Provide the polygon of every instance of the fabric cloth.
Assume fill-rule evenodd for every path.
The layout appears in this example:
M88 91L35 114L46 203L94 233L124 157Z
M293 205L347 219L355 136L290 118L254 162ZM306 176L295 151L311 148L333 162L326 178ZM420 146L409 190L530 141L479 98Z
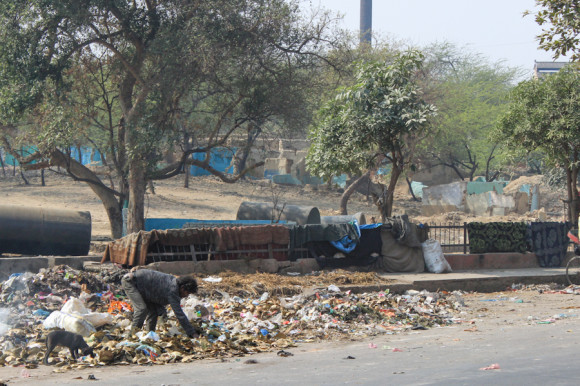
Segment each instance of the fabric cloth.
M420 247L422 242L419 236L419 233L416 225L410 222L407 215L401 215L387 218L383 224L383 227L389 228L391 233L397 241L401 244L411 247ZM421 236L427 236L422 233Z
M527 249L527 243L526 239L527 229L527 224L522 222L515 223L507 222L493 222L487 223L473 222L467 224L467 228L469 241L469 249L471 254L502 252L508 252L525 253Z
M134 266L145 265L147 260L147 253L153 243L159 243L163 245L168 245L181 246L195 244L215 244L215 234L212 229L178 229L164 230L142 231L130 234L122 238L113 241L108 244L104 253L101 263L109 261L126 266Z
M338 248L337 245L343 245L339 242L319 241L309 242L305 244L309 250L310 254L316 259L321 268L343 268L351 266L368 266L374 263L380 255L381 251L380 224L369 224L360 226L360 239L348 253L345 253L344 249Z
M240 249L250 249L254 246L261 246L271 244L288 246L290 239L289 229L282 225L263 225L265 226L214 228L176 229L144 231L133 233L108 244L100 263L109 261L126 266L138 266L147 264L147 253L155 244L175 246L202 245L209 245L209 250L221 252Z
M409 272L416 273L425 271L425 263L421 247L410 247L397 241L396 237L388 227L382 227L380 233L382 245L381 251L381 258L378 259L373 268L389 272Z
M571 227L570 222L531 222L529 229L531 251L535 253L538 259L538 262L541 267L559 267L566 257L569 241L567 234Z
M356 226L351 223L342 223L340 224L317 224L297 225L290 228L290 250L300 247L309 242L326 241L337 241L343 239L346 235L352 240L358 242L359 238L358 232Z
M220 251L235 250L242 246L254 246L272 244L283 244L288 245L290 238L290 233L287 227L280 225L265 225L263 226L239 227L228 227L212 228L215 233L215 250Z
M166 305L170 305L177 319L187 335L191 337L197 334L181 307L181 298L176 276L146 269L140 269L124 276L122 280L122 286L131 301L134 311L132 327L138 329L142 327L146 318L148 318L148 326L149 330L154 330L156 326L158 316L162 315Z

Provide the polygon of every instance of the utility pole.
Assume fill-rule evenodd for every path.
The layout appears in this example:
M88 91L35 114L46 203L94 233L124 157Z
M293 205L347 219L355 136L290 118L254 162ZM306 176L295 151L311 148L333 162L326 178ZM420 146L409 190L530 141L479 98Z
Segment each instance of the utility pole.
M372 0L360 0L360 45L366 44L371 45L372 35Z

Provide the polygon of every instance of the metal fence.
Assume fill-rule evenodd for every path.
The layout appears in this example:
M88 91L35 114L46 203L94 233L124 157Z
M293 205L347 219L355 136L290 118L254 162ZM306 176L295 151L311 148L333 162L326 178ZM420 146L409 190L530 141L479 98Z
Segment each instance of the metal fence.
M469 254L469 238L467 228L467 221L462 224L454 224L450 223L446 225L440 224L426 224L428 227L428 238L437 240L440 243L444 253L456 253ZM571 240L568 246L568 251L574 251L574 245Z
M157 244L153 244L147 254L147 263L162 261L196 261L219 260L229 260L255 258L273 258L279 260L285 260L289 258L290 254L295 258L302 258L311 257L307 248L298 248L291 252L286 245L271 244L263 245L247 246L243 249L219 252L211 251L210 244L183 246L166 246ZM449 253L466 254L470 253L469 248L469 238L467 228L467 222L460 224L455 223L441 224L427 224L427 238L439 241L444 253ZM568 250L573 252L573 243L570 242Z
M428 238L436 240L440 243L444 253L460 253L467 254L469 250L469 244L467 228L467 223L465 222L462 224L454 224L450 223L446 225L440 224L427 224L428 228Z

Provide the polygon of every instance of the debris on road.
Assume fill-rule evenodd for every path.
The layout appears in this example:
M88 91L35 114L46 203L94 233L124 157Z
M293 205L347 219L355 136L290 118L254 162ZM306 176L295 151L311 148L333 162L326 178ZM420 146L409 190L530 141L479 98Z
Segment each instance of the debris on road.
M171 311L168 318L161 321L155 332L130 335L130 308L120 285L120 278L128 271L120 268L93 273L73 269L67 266L58 266L35 274L27 273L12 276L2 284L0 299L0 313L7 328L4 335L0 336L0 366L23 366L27 369L38 367L45 350L43 339L52 327L70 328L70 324L56 325L44 322L57 312L90 324L92 329L84 330L87 342L97 354L96 358L84 357L77 362L67 359L65 355L51 358L56 371L109 365L146 364L160 364L192 361L205 358L239 357L263 351L277 351L279 356L292 356L286 349L302 342L354 339L459 323L458 313L463 309L462 293L438 293L423 291L410 291L403 295L389 293L387 284L384 291L356 294L340 287L348 285L385 283L374 273L336 271L305 276L285 276L262 274L248 275L225 273L208 281L199 275L199 293L182 301L183 309L200 335L199 339L189 339L181 330Z

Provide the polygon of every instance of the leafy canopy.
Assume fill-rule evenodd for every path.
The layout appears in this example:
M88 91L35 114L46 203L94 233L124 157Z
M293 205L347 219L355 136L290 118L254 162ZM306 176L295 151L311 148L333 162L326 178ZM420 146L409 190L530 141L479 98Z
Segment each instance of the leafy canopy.
M319 112L319 122L310 133L311 146L307 159L308 168L313 173L322 177L327 177L341 173L357 173L374 168L385 159L389 160L397 167L404 168L404 160L401 156L408 140L417 135L425 128L429 117L434 115L436 110L434 106L423 101L414 76L422 64L423 57L419 52L411 50L397 55L391 63L381 62L359 63L354 85L340 89L334 99L329 101Z
M580 28L580 1L576 0L536 0L536 4L543 8L535 15L536 22L541 26L547 26L538 37L540 48L549 51L553 51L555 60L561 56L565 56L570 52L572 61L578 60L580 56L579 44ZM530 14L527 10L525 14Z

